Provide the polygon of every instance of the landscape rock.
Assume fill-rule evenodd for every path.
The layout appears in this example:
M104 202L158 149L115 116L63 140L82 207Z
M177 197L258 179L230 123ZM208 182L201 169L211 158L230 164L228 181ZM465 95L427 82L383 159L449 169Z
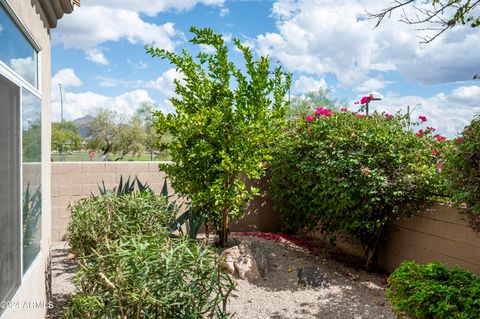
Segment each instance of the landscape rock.
M235 264L240 256L240 251L238 246L235 246L230 248L223 251L220 256L224 261L224 266L230 274L234 275L235 273Z
M322 268L318 266L309 266L302 268L298 269L298 284L302 286L307 286L318 287L325 288L328 283L326 272Z

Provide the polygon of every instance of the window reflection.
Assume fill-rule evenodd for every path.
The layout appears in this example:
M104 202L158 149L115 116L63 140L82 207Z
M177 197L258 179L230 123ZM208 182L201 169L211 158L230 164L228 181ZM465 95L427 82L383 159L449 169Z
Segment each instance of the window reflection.
M0 60L6 64L27 81L35 87L37 87L37 54L34 48L28 40L10 17L0 3L0 41L1 45L0 54Z
M25 272L31 264L40 250L41 236L41 214L42 210L41 191L41 100L23 88L22 93L22 139L23 159L22 164L23 188L23 201L22 205L23 227L23 268Z

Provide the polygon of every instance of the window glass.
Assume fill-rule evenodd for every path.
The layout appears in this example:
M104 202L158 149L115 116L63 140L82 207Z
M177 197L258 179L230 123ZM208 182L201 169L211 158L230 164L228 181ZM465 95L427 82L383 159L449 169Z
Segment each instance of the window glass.
M0 74L0 187L0 301L8 301L17 289L20 283L21 268L20 259L21 255L20 218L20 136L20 88L9 81ZM0 316L4 309L0 306Z
M22 91L22 138L23 160L22 165L23 187L22 217L23 215L23 268L25 272L31 264L40 250L41 236L41 216L42 212L41 189L41 100L24 88Z
M37 54L34 48L0 3L0 60L7 65L28 82L37 88Z

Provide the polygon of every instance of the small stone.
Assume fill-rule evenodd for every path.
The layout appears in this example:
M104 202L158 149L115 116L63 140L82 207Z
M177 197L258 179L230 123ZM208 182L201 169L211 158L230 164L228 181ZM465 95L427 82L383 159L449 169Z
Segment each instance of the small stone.
M298 270L298 285L302 286L325 287L328 284L326 272L322 268L318 266L308 266L310 267L305 267Z
M71 252L69 252L67 256L67 260L68 259L70 260L75 259L76 255Z

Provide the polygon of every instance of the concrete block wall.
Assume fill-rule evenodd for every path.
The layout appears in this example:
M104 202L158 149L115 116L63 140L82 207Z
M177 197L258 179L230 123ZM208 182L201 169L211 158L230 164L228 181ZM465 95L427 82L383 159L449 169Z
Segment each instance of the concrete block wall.
M473 231L468 225L460 211L446 204L438 203L428 210L423 214L410 218L399 223L399 230L388 234L387 241L382 247L379 260L381 266L388 271L393 271L402 260L411 259L421 263L425 263L435 261L439 261L449 266L460 266L480 275L480 236Z
M137 176L142 183L148 183L151 188L156 192L160 192L162 188L166 176L164 172L160 172L158 166L159 162L65 162L63 163L52 163L52 184L51 188L52 200L52 242L60 241L65 239L68 224L70 220L70 213L68 206L72 203L88 196L99 193L98 186L104 181L107 187L112 188L118 185L121 175L124 180L130 176Z

